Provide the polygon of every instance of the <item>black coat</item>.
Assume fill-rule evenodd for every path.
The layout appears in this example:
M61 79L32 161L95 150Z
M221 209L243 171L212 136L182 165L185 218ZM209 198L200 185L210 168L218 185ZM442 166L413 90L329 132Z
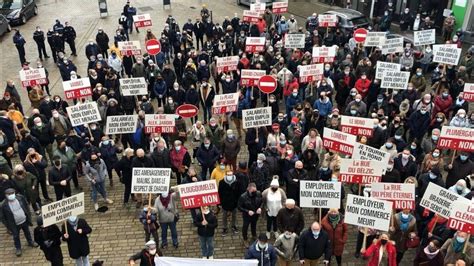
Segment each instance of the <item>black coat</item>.
M216 229L218 225L217 223L217 219L214 213L210 212L209 213L204 215L205 218L208 224L206 225L202 225L203 220L203 216L202 214L196 215L196 220L195 218L194 225L198 228L197 232L199 236L206 237L210 237L214 236L215 230Z
M402 160L402 156L400 153L400 155L394 158L394 169L398 170L400 177L401 181L404 182L407 177L411 176L415 176L417 172L417 166L416 162L411 159L413 158L409 158L407 164L403 167Z
M135 157L133 158L132 163L132 167L153 168L151 167L154 167L154 163L152 159L149 157L145 155L143 158Z
M132 261L140 260L140 266L155 266L154 259L154 254L153 256L148 253L147 250L143 249L143 250L136 254L130 257L129 260L134 260ZM155 253L159 256L163 256L162 252L157 247L157 252Z
M302 230L303 230L305 222L304 221L304 216L302 210L298 207L296 206L292 209L284 208L280 209L276 217L278 229L282 232L283 232L289 229L293 229L295 233L299 235Z
M40 248L45 254L45 258L49 261L53 260L57 261L58 259L62 260L63 258L61 247L61 238L62 234L57 225L54 224L50 226L44 227L39 226L34 229L34 241L38 244Z
M203 142L198 149L196 154L198 162L200 163L202 167L204 167L213 168L218 160L220 155L220 151L217 149L215 145L211 143L208 149L205 146Z
M161 168L170 168L171 166L170 154L169 150L165 148L164 150L160 152L156 147L151 156L152 161L153 159L154 167Z
M67 227L67 231L69 235L68 239L63 238L63 240L67 242L68 246L69 254L71 258L76 259L82 256L87 256L90 252L88 237L87 235L91 233L92 229L85 220L81 218L77 218L77 227L76 231L74 228L69 222L66 222ZM63 223L62 227L62 231L63 235L66 233L64 223ZM80 235L77 230L78 229L82 229L82 233Z
M321 229L319 236L316 240L314 237L311 228L303 232L300 237L298 246L299 248L299 256L300 260L307 259L320 259L324 254L324 260L330 260L332 253L332 247L331 242L328 235L325 231Z
M68 183L72 178L70 170L67 166L63 165L62 165L60 169L58 169L55 167L51 167L48 174L49 182L50 185L62 187L60 184L61 181L66 180Z
M35 163L26 162L22 165L24 166L26 171L32 174L36 177L38 181L41 181L46 180L46 172L45 170L48 165L46 158L43 156L41 160L42 161L38 161Z
M241 185L237 180L231 184L226 183L225 180L221 180L221 182L219 182L218 190L220 201L220 203L223 209L227 211L231 211L237 208L237 204L239 200L240 197L244 191Z
M257 191L255 196L250 196L248 191L247 191L241 195L238 201L238 208L243 214L243 215L248 217L248 211L252 211L256 213L257 209L261 208L263 202L261 192ZM256 215L258 214L254 214L254 216Z
M300 179L301 180L306 180L308 179L307 172L305 169L298 170L294 169L291 169L288 173L286 181L287 187L287 197L295 200L297 204L298 206L299 204ZM298 181L294 181L294 179L296 180Z
M118 175L122 177L122 183L131 185L132 177L132 169L133 171L132 163L133 157L127 158L127 156L123 156L115 165L115 169L118 174Z
M17 232L18 230L13 214L9 206L8 200L5 200L1 202L0 209L0 219L8 230L8 231L13 232ZM23 210L26 216L26 221L30 226L32 225L31 220L31 216L29 207L28 202L27 202L25 197L19 194L16 194L16 198L19 202L21 207Z

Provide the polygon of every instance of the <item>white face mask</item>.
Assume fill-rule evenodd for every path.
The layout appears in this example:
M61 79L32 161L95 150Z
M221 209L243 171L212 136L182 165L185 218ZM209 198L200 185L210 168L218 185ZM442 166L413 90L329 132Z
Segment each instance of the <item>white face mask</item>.
M150 249L149 252L149 254L154 255L156 254L156 249Z

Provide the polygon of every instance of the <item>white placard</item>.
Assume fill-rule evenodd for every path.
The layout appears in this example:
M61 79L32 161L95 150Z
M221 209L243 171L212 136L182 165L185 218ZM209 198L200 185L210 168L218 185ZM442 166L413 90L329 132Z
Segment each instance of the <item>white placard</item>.
M394 209L407 209L414 210L416 206L415 203L415 184L397 183L372 183L371 188L371 197L378 199L390 201L394 202Z
M288 2L289 1L285 0L285 2L273 2L272 5L272 13L275 14L280 14L284 13L288 11Z
M404 71L385 71L383 76L382 79L381 88L390 89L404 90L408 88L407 87L409 80L410 76L410 72Z
M457 47L457 44L443 44L445 45L439 44L441 45L433 45L433 55L434 53L433 62L434 62L451 65L458 65L461 54L461 50L463 49Z
M414 45L417 46L434 44L436 42L435 37L435 29L429 29L431 30L414 31Z
M446 126L441 127L441 133L437 145L438 148L446 149L450 149L470 152L474 152L474 129L464 127Z
M123 78L119 80L120 84L120 89L123 97L124 96L131 96L146 95L148 94L147 83L144 77L140 77L136 78Z
M40 85L47 84L48 82L45 70L44 68L31 68L29 69L21 69L19 72L20 79L22 83L22 88L37 86L35 85Z
M258 22L260 17L260 13L256 11L246 10L244 10L243 13L243 21L245 22L254 23Z
M309 65L300 65L299 68L299 78L300 82L309 82L320 79L322 78L324 71L324 64L313 64Z
M90 82L89 78L82 78L80 79L76 79L65 81L63 81L63 88L65 93L66 99L74 99L86 97L92 95L92 91Z
M312 52L312 63L329 63L333 62L336 55L336 49L334 46L328 47L322 46L324 47L313 47Z
M449 17L451 14L452 10L450 9L444 9L443 12L443 17Z
M338 21L338 17L334 14L321 14L318 16L319 26L322 27L334 27L337 25Z
M364 44L365 47L380 47L385 44L386 38L386 32L370 32L370 30L367 34Z
M105 134L109 135L112 134L120 134L135 133L138 123L138 115L120 115L118 116L108 116L107 118L106 125Z
M463 99L466 101L470 102L474 102L474 83L465 83L463 93Z
M350 155L353 153L353 149L356 142L356 136L351 134L346 133L325 127L323 133L323 146L328 149L345 154Z
M391 157L389 153L382 151L379 149L360 143L355 143L354 149L353 150L352 159L359 160L370 160L377 161L383 163L383 165L388 165L390 158ZM384 174L386 169L385 168L383 172Z
M212 111L213 114L220 114L228 112L233 112L237 111L237 106L239 98L239 93L237 92L238 93L234 93L215 95L213 102Z
M350 116L341 116L341 131L345 133L348 133L353 135L357 135L371 137L373 133L374 127L374 120L371 118L356 117Z
M459 200L454 204L452 206L451 214L448 221L448 227L454 230L458 230L473 235L474 233L474 201L463 198L459 198Z
M72 126L77 126L86 124L94 122L101 121L101 117L99 112L98 107L96 102L86 102L86 103L74 105L75 106L70 106L66 108L69 118L71 122Z
M404 44L403 40L404 38L402 37L398 37L400 38L396 38L386 39L384 44L382 46L382 54L386 54L403 53L404 50L403 45Z
M300 207L315 208L335 208L339 209L341 204L341 182L336 182L316 181L300 180Z
M137 15L134 15L133 18L134 25L138 28L143 27L148 27L152 26L152 22L150 14L141 14Z
M84 213L84 192L82 192L67 198L62 199L58 201L45 205L41 206L41 215L43 219L43 228L66 220L71 216L76 216L80 215Z
M253 3L251 4L250 5L250 11L258 12L261 16L265 11L266 7L266 4L264 3Z
M206 260L204 264L203 259L192 258L170 257L161 257L155 256L155 265L160 266L194 266L198 265L207 266L223 266L221 265L230 266L258 266L258 260L253 260L229 259L220 259Z
M118 42L118 47L122 54L131 56L134 55L141 55L141 49L140 42L138 41L125 41L121 42Z
M239 62L239 56L231 56L227 57L218 57L216 63L218 73L231 71L236 70L237 70L237 66Z
M270 126L272 123L272 111L271 107L263 107L261 108L257 108L242 110L242 119L243 127L244 129L251 128L257 128L266 126Z
M175 124L175 119L180 116L173 114L146 114L145 117L145 133L175 133L176 129Z
M135 166L132 170L132 182L131 193L147 194L150 193L167 193L169 190L171 172L171 168L135 168Z
M342 158L340 164L340 173L338 178L340 182L347 183L351 183L370 184L380 182L383 171L386 167L382 162L367 160L356 160L352 159Z
M352 194L348 194L346 207L345 218L344 220L346 224L370 228L383 231L388 231L392 212L392 202L365 197L359 196Z
M437 185L432 182L429 182L428 186L420 202L421 206L428 209L433 212L445 218L449 218L451 210L453 203L457 201L460 198L462 198L462 196L456 194L442 187Z
M284 40L284 47L288 49L293 49L304 48L305 44L305 34L295 33L293 34L286 34Z
M265 49L265 37L247 37L245 40L245 51L248 52L252 53L259 52L263 52Z
M396 63L392 63L380 61L377 61L376 66L376 79L382 79L386 71L391 71L400 72L401 70L401 65Z
M243 86L257 86L258 80L267 73L266 72L265 70L249 69L242 69L241 71L241 75L240 84Z

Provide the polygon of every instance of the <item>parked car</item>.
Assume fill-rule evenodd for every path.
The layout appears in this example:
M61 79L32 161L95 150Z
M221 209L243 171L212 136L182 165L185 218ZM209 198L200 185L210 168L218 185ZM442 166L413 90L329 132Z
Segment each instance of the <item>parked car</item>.
M345 31L343 32L347 34L352 32L355 28L368 28L371 24L370 20L366 16L360 12L352 9L340 8L341 9L330 10L323 13L324 14L329 14L336 15L339 19L338 26Z
M0 0L0 14L5 15L11 25L15 25L26 24L27 20L34 16L38 15L38 9L35 0Z
M6 17L5 16L0 14L0 36L1 36L7 32L9 32L11 31L11 27Z
M253 4L257 2L257 0L237 0L237 4L240 5L250 6L250 4ZM280 2L276 0L261 0L258 2L263 3L265 3L267 7L271 7L273 2Z

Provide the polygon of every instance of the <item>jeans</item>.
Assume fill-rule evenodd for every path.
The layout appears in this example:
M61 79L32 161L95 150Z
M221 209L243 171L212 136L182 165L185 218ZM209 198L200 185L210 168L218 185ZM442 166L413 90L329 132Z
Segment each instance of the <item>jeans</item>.
M89 257L87 256L83 256L78 258L75 260L75 265L78 266L90 266Z
M170 222L172 223L163 223L161 224L162 234L162 246L168 245L167 244L167 235L168 227L170 228L173 245L178 245L178 238L177 234L176 223L174 222Z
M214 248L214 238L213 236L209 237L199 236L199 238L201 250L202 257L206 257L207 258L211 256L213 256Z
M244 214L243 217L243 222L242 233L243 239L246 241L248 238L248 234L247 236L249 224L251 227L251 233L253 238L256 238L257 236L256 227L258 219L258 215L256 214L252 215L254 216L249 216L246 214Z
M267 213L267 232L272 232L270 231L277 232L278 232L277 227L277 223L276 216L269 216ZM273 230L272 229L273 227Z
M236 227L236 219L237 209L235 209L231 211L223 210L222 214L223 224L223 229L226 230L228 229L227 224L227 217L230 211L232 214L231 227Z
M96 182L95 184L91 184L91 197L94 203L97 203L97 194L98 192L102 195L104 199L107 199L107 195L105 189L105 182L103 181L101 182Z
M13 238L15 247L17 250L21 250L20 231L21 230L23 230L25 236L28 242L29 243L33 243L33 241L29 228L28 222L25 222L21 224L16 226L16 230L12 231Z

